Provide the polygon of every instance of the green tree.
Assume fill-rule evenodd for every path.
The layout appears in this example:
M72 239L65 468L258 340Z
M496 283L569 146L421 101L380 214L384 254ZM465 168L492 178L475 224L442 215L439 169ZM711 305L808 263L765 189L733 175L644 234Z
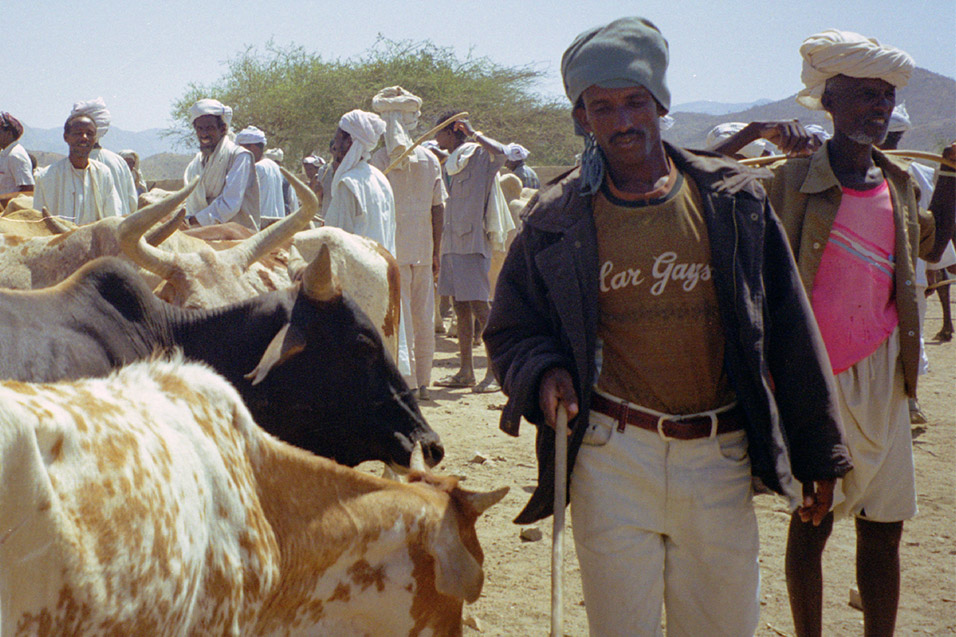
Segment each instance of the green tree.
M401 85L423 99L420 133L432 127L440 113L453 109L468 110L472 124L503 143L517 141L531 150L530 164L571 164L582 143L574 135L567 103L542 97L534 88L545 72L530 65L505 67L483 57L458 58L451 48L440 47L430 42L392 41L380 36L373 46L356 58L328 60L297 46L282 48L270 43L261 51L251 46L228 62L225 75L209 85L190 84L184 96L174 104L172 116L183 125L168 132L192 148L196 144L187 117L188 107L201 97L213 97L234 108L233 129L238 130L252 123L266 132L270 147L282 147L288 158L297 158L316 151L327 156L327 148L342 114L354 108L369 110L374 93L387 86Z

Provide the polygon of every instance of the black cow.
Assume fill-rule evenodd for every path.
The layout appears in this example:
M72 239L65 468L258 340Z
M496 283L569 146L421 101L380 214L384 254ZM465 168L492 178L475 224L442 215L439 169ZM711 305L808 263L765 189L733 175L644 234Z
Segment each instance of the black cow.
M237 387L258 424L284 441L351 466L365 460L380 460L406 467L415 441L421 441L428 464L435 465L444 454L438 435L428 426L398 369L385 350L378 331L361 311L342 294L332 274L327 248L305 271L301 282L290 288L212 310L185 310L158 300L131 266L111 256L94 260L54 287L32 291L0 290L0 378L42 382L106 375L111 369L169 348L180 347L188 358L206 362Z

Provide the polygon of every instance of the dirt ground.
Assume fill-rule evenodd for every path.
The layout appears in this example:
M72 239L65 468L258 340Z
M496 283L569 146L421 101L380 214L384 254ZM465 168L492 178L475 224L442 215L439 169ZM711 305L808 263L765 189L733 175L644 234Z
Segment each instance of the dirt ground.
M498 421L505 398L503 394L476 394L467 389L432 389L432 400L422 403L425 417L442 438L448 453L436 472L461 476L469 489L491 490L508 484L512 491L478 521L478 533L485 555L485 584L480 600L465 607L465 617L475 619L482 635L497 636L546 635L550 628L550 562L552 526L551 517L537 525L544 537L539 541L522 541L512 520L523 507L536 480L532 425L523 422L520 438L509 437L498 430ZM956 635L956 461L956 343L929 342L926 347L931 364L930 374L921 378L919 398L931 423L912 427L920 514L905 524L901 551L902 591L897 624L897 635ZM794 635L782 566L789 516L783 499L763 494L755 499L761 542L761 613L757 635ZM853 522L846 519L836 524L824 557L824 635L862 635L862 613L848 605L849 589L855 585ZM566 538L564 623L566 635L587 635L587 625L569 515ZM457 370L457 346L455 341L439 335L433 380ZM929 302L926 335L935 335L941 326L941 308L935 296ZM486 362L483 349L475 349L479 378ZM466 628L466 634L477 634L474 629Z

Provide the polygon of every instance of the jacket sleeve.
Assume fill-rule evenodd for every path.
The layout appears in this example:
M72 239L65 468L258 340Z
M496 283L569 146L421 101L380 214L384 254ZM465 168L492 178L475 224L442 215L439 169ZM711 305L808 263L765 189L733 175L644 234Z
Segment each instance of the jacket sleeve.
M764 283L766 294L766 358L774 389L774 396L780 413L782 428L787 438L793 475L802 482L840 477L850 470L851 464L840 421L835 383L825 348L782 227L769 203L765 203L766 230L765 234Z
M561 346L561 338L545 285L536 266L534 244L545 241L540 232L526 226L513 242L497 280L494 300L484 335L494 373L509 399L501 416L500 429L512 435L517 435L521 416L536 424L543 422L538 399L540 378L546 370L558 366L566 368L573 377L575 368L571 357Z

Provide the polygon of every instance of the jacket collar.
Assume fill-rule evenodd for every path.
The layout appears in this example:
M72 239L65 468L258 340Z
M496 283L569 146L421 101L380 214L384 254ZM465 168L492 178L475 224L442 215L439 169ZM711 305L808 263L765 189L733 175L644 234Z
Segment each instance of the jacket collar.
M717 194L735 195L743 190L758 197L760 179L770 178L771 173L765 169L748 168L727 157L706 151L680 149L664 142L665 151L674 162L678 169L688 174L695 182L701 191L711 191ZM546 232L565 232L591 213L591 196L580 194L580 170L579 166L551 186L541 190L529 204L529 211L524 222Z
M829 139L811 157L807 174L800 189L801 194L816 194L832 188L840 189L841 185L834 173L830 164L828 152ZM874 163L883 171L884 176L897 183L909 179L908 174L905 169L899 165L895 161L873 146L872 153Z

